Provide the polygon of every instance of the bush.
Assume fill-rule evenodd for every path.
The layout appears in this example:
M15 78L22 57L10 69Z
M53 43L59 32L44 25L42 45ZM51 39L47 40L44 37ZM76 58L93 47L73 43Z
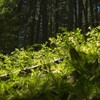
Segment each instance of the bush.
M39 45L40 49L35 51L33 50L38 46L37 44L31 47L26 50L25 51L23 47L21 50L17 49L9 55L6 55L0 54L0 82L0 100L53 100L96 100L93 98L97 98L95 99L98 100L100 99L99 93L100 95L100 41L100 34L99 30L96 28L85 34L81 34L81 30L77 29L76 31L72 32L65 32L62 34L58 34L56 38L50 38L48 43L41 45L43 46Z

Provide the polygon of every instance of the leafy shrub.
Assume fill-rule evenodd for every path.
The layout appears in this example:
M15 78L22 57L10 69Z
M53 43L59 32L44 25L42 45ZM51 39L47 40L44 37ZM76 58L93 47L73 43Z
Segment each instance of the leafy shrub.
M59 33L55 39L54 37L49 39L49 43L46 43L42 45L34 45L35 46L29 47L26 51L23 47L21 50L17 49L9 55L6 55L0 54L0 75L2 75L8 73L9 77L6 77L0 76L0 100L53 100L96 100L94 99L99 100L100 98L99 93L100 95L100 79L99 81L100 75L100 32L96 28L85 34L81 34L81 30L77 29L76 31L72 32L67 32L67 31L62 34ZM39 50L34 51L34 49L38 49L38 46L39 46Z

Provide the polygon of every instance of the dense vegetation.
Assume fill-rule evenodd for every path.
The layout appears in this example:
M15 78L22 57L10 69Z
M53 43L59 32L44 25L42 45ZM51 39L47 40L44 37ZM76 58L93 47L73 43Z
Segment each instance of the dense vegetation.
M86 34L81 34L81 30L78 29L74 31L70 32L66 31L62 34L59 33L56 37L50 38L49 37L49 41L42 45L36 44L26 48L28 49L20 48L22 49L17 49L9 55L0 54L0 100L100 100L100 30L98 27L91 30ZM66 28L61 29L64 31L65 29Z
M0 100L100 100L100 26L98 26L100 23L100 0L0 0Z

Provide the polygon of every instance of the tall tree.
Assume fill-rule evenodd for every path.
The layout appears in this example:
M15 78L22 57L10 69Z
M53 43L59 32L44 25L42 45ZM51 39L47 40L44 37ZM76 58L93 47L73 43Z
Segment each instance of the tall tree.
M42 23L41 22L42 26L42 42L45 42L48 38L48 9L47 11L48 0L44 1L46 0L41 0L41 11Z
M95 21L94 12L94 5L95 1L93 0L89 0L90 12L90 20L91 26L95 26L94 19Z
M58 33L59 31L58 32L59 28L59 15L60 17L59 13L59 9L58 11L60 2L59 0L55 0L55 32Z
M82 24L83 12L83 0L78 0L77 4L78 2L78 12L77 10L78 14L78 18L77 20L78 24L77 27L81 29L82 28Z
M89 30L88 29L88 0L85 0L85 2L84 13L85 25L85 31Z
M73 7L73 0L69 0L68 3L69 1L69 11L68 16L68 20L69 26L68 24L68 29L71 30L73 29L74 18L73 11L74 10Z
M30 40L30 45L34 44L36 41L36 28L35 30L36 26L36 17L37 13L36 15L37 11L37 0L33 0L35 1L31 0L30 3L31 7L30 5L30 10L31 12L29 20L30 20L30 38L29 36Z

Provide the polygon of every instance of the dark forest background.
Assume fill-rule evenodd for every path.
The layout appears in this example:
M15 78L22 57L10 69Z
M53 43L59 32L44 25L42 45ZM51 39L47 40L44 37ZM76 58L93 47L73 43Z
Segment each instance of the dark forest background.
M100 0L1 0L0 3L0 52L5 53L9 53L15 49L16 48L26 47L26 46L35 44L36 43L43 43L48 40L49 37L53 37L54 36L58 33L60 32L61 34L61 27L66 28L67 28L68 31L74 30L74 29L78 28L82 29L82 33L85 34L88 30L88 28L89 26L94 27L98 26L100 22Z

